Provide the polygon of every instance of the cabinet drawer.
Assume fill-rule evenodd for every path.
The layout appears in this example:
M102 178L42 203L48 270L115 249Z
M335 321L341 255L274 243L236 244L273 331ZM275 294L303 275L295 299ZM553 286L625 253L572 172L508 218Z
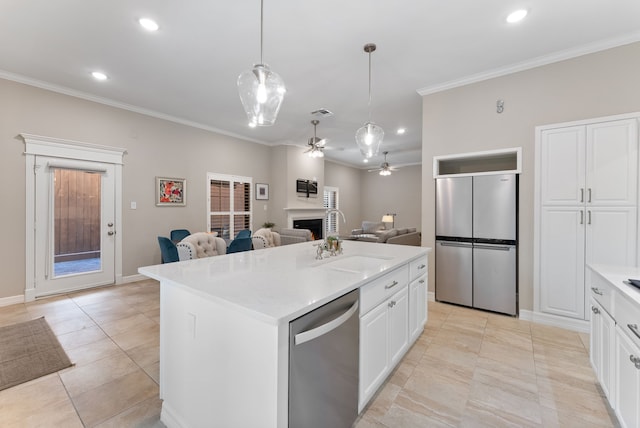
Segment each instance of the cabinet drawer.
M360 302L360 312L361 316L399 290L403 287L408 285L409 267L404 265L363 286L361 289Z
M589 289L590 294L612 318L616 319L616 314L614 314L614 295L615 291L610 283L595 272L591 270Z
M616 304L615 308L616 314L615 318L617 323L620 327L631 339L637 347L640 347L640 305L633 303L623 295L617 293L616 298Z
M425 256L417 259L409 263L410 278L410 282L411 281L426 273L428 270L428 264L427 257Z

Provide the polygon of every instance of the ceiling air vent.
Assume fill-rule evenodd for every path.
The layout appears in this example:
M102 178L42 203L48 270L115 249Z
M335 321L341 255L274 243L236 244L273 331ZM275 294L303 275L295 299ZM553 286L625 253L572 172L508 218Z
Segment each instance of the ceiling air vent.
M326 109L322 108L311 112L312 117L313 116L322 117L329 117L333 116L333 113Z

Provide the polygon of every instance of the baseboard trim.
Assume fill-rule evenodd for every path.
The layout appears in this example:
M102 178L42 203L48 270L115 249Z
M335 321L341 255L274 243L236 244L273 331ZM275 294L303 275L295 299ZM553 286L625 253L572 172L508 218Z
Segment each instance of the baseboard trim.
M135 282L140 281L147 279L150 279L146 276L141 274L136 274L134 275L124 276L120 277L118 282L116 283L119 284L123 284Z
M2 298L0 298L0 307L8 306L25 302L25 298L24 295L16 295L18 296L13 296Z
M585 333L590 333L589 321L583 320L573 319L560 316L525 310L520 310L519 315L520 319L529 321L540 324L558 327L574 331Z

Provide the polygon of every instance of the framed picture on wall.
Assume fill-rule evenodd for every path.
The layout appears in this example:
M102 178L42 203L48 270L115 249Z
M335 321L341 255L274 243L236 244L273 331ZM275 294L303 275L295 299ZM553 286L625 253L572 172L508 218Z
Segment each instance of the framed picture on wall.
M256 197L255 195L256 200L268 200L269 198L269 186L268 184L260 183L256 183Z
M186 206L186 179L178 178L156 177L156 206Z

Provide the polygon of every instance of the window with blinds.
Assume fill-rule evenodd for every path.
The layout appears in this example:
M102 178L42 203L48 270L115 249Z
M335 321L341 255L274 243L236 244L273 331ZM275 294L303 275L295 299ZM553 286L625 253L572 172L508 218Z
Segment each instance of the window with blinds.
M324 186L324 194L323 201L325 209L339 209L339 205L338 201L339 189L336 187ZM324 236L338 235L339 231L338 212L331 212L326 215L325 220L325 232Z
M251 229L252 221L251 191L252 187L252 178L208 173L209 198L208 205L209 209L208 218L208 230L211 232L217 232L219 237L223 238L228 242L232 240L239 231L245 229Z

